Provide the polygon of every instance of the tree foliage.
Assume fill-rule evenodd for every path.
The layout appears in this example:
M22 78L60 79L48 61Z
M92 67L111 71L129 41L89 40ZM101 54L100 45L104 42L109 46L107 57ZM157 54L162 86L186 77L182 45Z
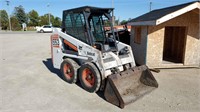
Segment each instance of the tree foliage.
M17 6L19 7L15 7L14 12L15 17L16 17L19 22L19 24L26 23L27 23L27 16L25 12L25 10L22 5Z
M4 10L0 10L0 16L1 14L0 18L0 22L2 23L0 23L3 30L7 30L9 27L9 21L7 12Z
M53 26L58 27L62 26L61 25L61 19L59 17L55 17L53 23L52 22Z
M52 15L50 15L50 21L52 25L52 26L59 27L61 26L61 19L59 17L55 17ZM45 25L49 25L49 14L45 14L42 16L40 16L39 26L40 24L40 26Z
M22 5L20 5L14 8L14 12L11 17L10 20L11 18L11 24L12 30L21 30L22 26L22 23L26 23L28 27L32 27L45 25L49 25L49 14L45 14L41 16L39 16L38 12L34 10L29 11L31 12L26 13L25 10ZM4 10L0 10L0 24L3 30L5 30L9 28L9 21L7 12ZM52 26L59 27L60 27L62 22L61 23L61 18L57 17L55 17L52 15L50 15L50 18Z
M48 25L49 23L48 14L44 14L46 15L40 16L39 23L40 26L44 25Z
M28 14L29 22L28 20L28 25L31 26L38 26L39 22L39 16L37 11L33 10L31 10Z
M16 16L12 16L11 19L11 21L12 25L11 23L12 30L17 31L17 30L21 30L21 26Z
M123 20L119 23L122 25L126 25L127 24L127 20Z
M106 27L110 27L111 23L112 22L108 20L104 20L104 26Z

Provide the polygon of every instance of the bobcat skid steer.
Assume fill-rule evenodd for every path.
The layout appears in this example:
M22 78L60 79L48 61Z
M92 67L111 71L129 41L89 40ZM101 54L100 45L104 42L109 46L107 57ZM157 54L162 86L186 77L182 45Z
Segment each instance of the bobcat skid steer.
M53 66L58 69L60 69L64 80L69 83L75 83L79 80L83 88L87 91L92 93L99 91L104 91L104 95L106 100L111 103L122 108L129 103L133 102L139 98L150 92L154 89L158 87L158 84L148 67L144 65L136 67L134 57L130 46L116 40L116 36L112 25L113 8L101 8L85 6L86 7L82 7L63 11L62 28L61 30L55 29L51 37L51 45ZM113 34L109 37L104 28L106 26L110 26L111 30Z

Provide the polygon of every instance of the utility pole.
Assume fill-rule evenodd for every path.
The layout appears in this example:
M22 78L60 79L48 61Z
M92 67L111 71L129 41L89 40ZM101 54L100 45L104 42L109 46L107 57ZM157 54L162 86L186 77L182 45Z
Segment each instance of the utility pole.
M48 2L47 6L49 11L48 10L49 21L49 25L51 25L50 16L50 4Z
M0 32L2 28L1 27L1 18L0 21ZM1 12L3 11L0 11L0 19L1 17Z
M112 16L112 23L114 27L115 25L115 19L114 15L114 11L113 9ZM114 8L114 0L112 0L112 8Z
M149 5L151 5L149 7L150 9L148 10L152 11L152 3L151 1Z
M9 28L11 32L11 24L9 11L9 7L10 1L8 0L6 0L6 3L8 7L8 14L9 24Z

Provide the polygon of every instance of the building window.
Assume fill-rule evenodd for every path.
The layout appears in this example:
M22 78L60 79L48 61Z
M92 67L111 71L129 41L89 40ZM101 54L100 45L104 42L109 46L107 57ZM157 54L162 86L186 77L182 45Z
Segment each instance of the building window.
M135 30L134 37L134 43L141 44L141 29L143 28L139 27L135 27L134 30L135 28L134 32Z

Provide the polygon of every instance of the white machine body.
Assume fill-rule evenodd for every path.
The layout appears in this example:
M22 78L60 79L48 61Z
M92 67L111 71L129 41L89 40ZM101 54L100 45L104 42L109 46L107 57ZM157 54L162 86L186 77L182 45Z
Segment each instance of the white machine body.
M100 72L101 72L103 78L106 78L107 76L112 74L112 69L114 68L119 70L120 71L124 71L124 65L129 64L133 67L135 66L135 62L132 51L130 46L120 42L117 42L118 52L114 53L111 51L105 52L103 53L97 49L69 35L65 33L64 33L59 29L55 29L52 36L51 37L51 47L52 59L54 68L60 69L61 63L63 62L63 58L66 57L84 60L87 62L92 62L98 67ZM76 47L78 54L76 55L65 53L63 51L63 40L67 40L70 43ZM128 53L124 55L119 55L119 51L123 49L126 48L128 51Z

